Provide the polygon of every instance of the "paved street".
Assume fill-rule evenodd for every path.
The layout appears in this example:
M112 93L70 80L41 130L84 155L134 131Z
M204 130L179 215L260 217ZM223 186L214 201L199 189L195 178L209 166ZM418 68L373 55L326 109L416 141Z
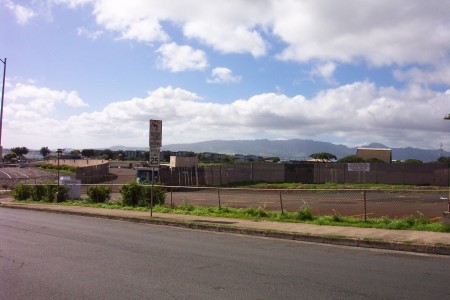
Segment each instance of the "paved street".
M0 299L95 299L263 299L444 299L450 297L448 286L450 261L449 256L417 255L377 250L357 249L280 240L206 232L161 226L139 224L94 218L29 211L2 209L0 215Z

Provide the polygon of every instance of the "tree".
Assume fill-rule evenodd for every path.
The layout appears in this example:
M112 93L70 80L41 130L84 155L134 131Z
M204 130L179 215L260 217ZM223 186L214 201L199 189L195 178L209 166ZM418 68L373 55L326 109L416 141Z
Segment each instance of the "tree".
M114 157L118 160L122 161L124 160L126 156L124 151L123 150L119 150L114 153Z
M364 163L365 161L364 159L356 155L351 155L344 157L338 160L339 163Z
M19 158L23 158L23 156L27 154L29 151L27 147L14 147L13 149L12 147L10 151L15 153Z
M415 159L408 159L403 162L406 164L422 164L423 162L421 160Z
M83 149L81 152L81 153L83 157L87 157L89 158L94 156L95 154L95 150L93 149Z
M44 160L45 160L47 156L49 156L51 152L48 147L42 147L40 150L40 154L43 156Z
M323 162L328 162L332 160L332 159L336 160L336 156L330 153L324 152L320 152L322 153L314 153L310 155L310 157L316 160L319 160Z
M79 156L81 153L81 151L76 149L73 150L69 153L74 156Z
M384 163L386 162L378 158L369 158L368 160L367 158L365 162L370 163Z
M442 156L438 158L437 162L444 163L450 163L450 157L448 157Z
M3 159L4 161L8 161L11 162L16 160L17 156L17 154L13 152L9 152L8 154L4 155Z
M102 158L108 160L113 158L114 154L112 150L108 149L104 149L101 154Z

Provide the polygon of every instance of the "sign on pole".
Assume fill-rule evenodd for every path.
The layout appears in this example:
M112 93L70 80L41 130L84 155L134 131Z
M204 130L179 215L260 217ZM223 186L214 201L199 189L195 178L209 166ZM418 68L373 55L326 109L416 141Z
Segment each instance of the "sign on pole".
M149 159L149 166L152 167L158 167L160 163L160 148L150 148Z
M160 148L162 144L162 121L160 120L150 120L150 125L149 144L150 148Z

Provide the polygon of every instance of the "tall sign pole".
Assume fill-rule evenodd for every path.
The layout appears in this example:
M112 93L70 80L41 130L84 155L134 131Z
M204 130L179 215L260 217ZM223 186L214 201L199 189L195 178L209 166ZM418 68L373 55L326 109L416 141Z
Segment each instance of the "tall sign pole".
M3 59L5 60L0 60L4 65L3 80L2 91L1 98L1 102L0 121L0 160L3 156L3 149L1 141L2 137L2 130L3 116L3 112L4 94L5 86L6 68L7 58Z
M154 168L157 167L159 168L160 160L160 150L162 143L162 120L154 120L150 119L149 128L150 126L149 135L149 165L152 169L152 178L150 211L150 215L152 218L153 205L154 203L153 198L154 192L153 194L154 184Z

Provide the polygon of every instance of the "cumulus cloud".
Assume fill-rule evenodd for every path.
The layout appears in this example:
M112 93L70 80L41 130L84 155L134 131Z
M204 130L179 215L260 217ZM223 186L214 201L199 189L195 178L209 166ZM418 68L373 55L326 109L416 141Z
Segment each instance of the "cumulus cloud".
M15 4L13 1L9 0L4 0L3 2L4 6L12 12L15 16L18 24L22 25L26 24L29 20L30 19L35 16L35 14L33 10L29 8L19 4Z
M415 145L418 147L431 148L443 141L450 144L450 139L445 140L449 126L442 120L443 112L447 111L450 93L433 92L417 85L401 90L393 88L378 88L373 83L365 81L341 86L324 91L309 99L301 95L290 97L283 94L265 93L223 104L206 101L196 94L180 88L164 87L152 91L145 97L138 97L123 101L110 103L101 110L73 115L66 120L56 120L51 113L46 113L36 107L44 105L44 111L49 111L52 107L46 107L41 97L36 97L27 103L17 103L19 91L27 95L24 87L19 87L15 97L8 95L9 99L15 99L8 106L7 131L15 130L15 141L24 140L28 144L35 139L32 134L39 133L38 143L48 135L51 141L62 135L69 136L72 143L71 147L106 147L116 144L138 146L145 146L148 142L148 120L152 118L163 119L163 145L217 139L250 139L274 137L280 139L303 138L316 139L322 136L331 136L340 141L349 145L361 145L368 142L380 142L392 147ZM45 88L34 89L66 103L71 93L63 92L49 93ZM37 128L44 128L49 132L42 133Z
M256 57L266 55L270 42L269 35L281 40L288 46L277 56L281 59L303 62L315 59L345 63L363 58L374 66L393 65L404 65L412 63L436 65L441 59L447 57L450 49L450 35L447 4L442 1L400 0L395 2L384 0L377 1L359 0L330 1L326 0L310 1L275 0L253 1L240 0L224 2L219 0L200 2L195 0L161 1L136 0L126 6L119 0L58 0L72 7L91 2L97 22L106 29L117 32L124 38L150 42L157 41L166 41L170 38L162 24L167 21L177 25L186 37L200 41L219 51L226 53L249 53Z
M222 67L218 67L213 69L211 73L211 77L207 79L208 84L209 83L238 83L240 82L242 77L233 75L232 70Z
M178 72L190 70L201 70L205 69L208 65L206 54L203 51L194 49L191 47L186 45L180 46L175 43L169 43L161 46L156 52L160 54L158 61L158 67L162 69L166 69L172 72Z
M71 107L86 107L89 105L83 101L75 91L64 91L52 90L48 88L27 84L17 83L5 96L9 103L6 107L12 115L18 114L20 115L27 111L44 115L48 114L54 111L56 104L61 103Z
M430 64L436 65L442 58L447 56L450 49L450 39L449 24L446 20L448 15L443 2L437 1L428 2L403 0L394 2L385 0L375 1L368 1L348 0L336 2L337 1L279 1L275 7L274 28L274 33L282 38L289 46L279 55L280 59L299 61L307 61L313 59L318 59L341 62L350 62L363 58L373 65L378 66L397 64L402 65L411 63Z

